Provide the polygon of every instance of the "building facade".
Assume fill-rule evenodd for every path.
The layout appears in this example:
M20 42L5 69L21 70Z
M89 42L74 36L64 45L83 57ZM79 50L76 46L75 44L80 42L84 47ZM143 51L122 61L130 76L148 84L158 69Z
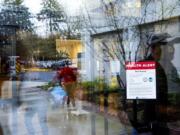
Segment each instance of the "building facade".
M149 34L154 33L168 33L172 38L180 36L180 4L178 0L132 0L125 1L119 0L112 0L110 3L103 2L100 7L95 8L92 12L91 24L89 24L83 34L83 39L85 46L85 56L86 66L86 71L92 71L86 74L89 80L93 80L99 78L104 78L106 83L110 84L112 79L118 75L120 75L121 79L126 87L126 75L125 62L132 62L141 61L145 59L148 54L147 49L147 42ZM180 64L179 60L180 52L180 41L178 40L170 44L170 43L166 45L161 47L161 57L159 62L164 69L167 80L166 84L168 88L167 93L167 98L166 117L168 125L166 128L170 129L169 134L178 134L178 130L180 126L178 122L180 118L180 109L178 105L180 101L178 98L180 95ZM131 106L129 109L131 113L130 118L136 116L136 121L140 122L145 121L144 115L140 114L143 113L139 104L145 100L139 100L135 101L131 100L126 100L126 103L136 104L135 108ZM172 123L176 123L176 126L172 127ZM97 15L94 19L93 17L97 11ZM136 111L137 108L142 111ZM145 115L149 113L144 112ZM150 103L152 101L147 101Z

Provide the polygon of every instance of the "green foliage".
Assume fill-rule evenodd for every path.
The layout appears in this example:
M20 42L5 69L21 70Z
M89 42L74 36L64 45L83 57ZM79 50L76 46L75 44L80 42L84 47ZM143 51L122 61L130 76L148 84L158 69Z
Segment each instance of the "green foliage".
M7 4L20 5L25 1L23 0L4 0L4 3Z
M18 40L19 40L17 37L20 31L28 31L32 32L33 31L32 26L33 28L33 24L30 19L31 18L31 14L28 9L28 8L23 5L22 4L23 0L5 0L2 7L1 6L0 15L0 25L1 23L0 32L1 38L0 45L5 46L0 48L1 55L17 55L15 51L12 52L12 50L15 50L15 45L19 47L18 44L19 43ZM10 45L14 44L14 46L10 46ZM21 49L22 52L25 49Z
M49 83L42 86L37 86L43 90L48 91L49 90L55 86L54 83L50 82L47 82Z
M15 1L18 3L5 3L3 6L2 10L0 12L0 19L1 17L0 23L2 26L6 26L4 30L1 30L1 33L4 32L4 35L8 35L9 36L14 31L16 32L20 30L27 31L32 31L33 24L32 23L30 19L31 18L31 14L28 10L28 8L23 5L21 5L21 1ZM3 27L0 28L1 29L3 29Z
M56 31L58 31L58 30L60 26L59 22L60 23L63 22L65 18L64 13L64 12L61 6L58 2L57 0L43 0L42 3L43 7L40 12L41 13L36 14L38 15L38 20L41 21L45 21L49 24L48 25L49 28L47 29L51 32Z
M89 81L81 82L81 84L84 89L97 91L101 92L100 91L108 90L106 91L111 91L119 89L119 87L113 87L105 83L104 79L100 78L97 78L99 79L95 79L94 81Z
M52 35L48 37L44 38L32 33L33 32L19 32L17 36L17 46L16 44L17 55L21 57L22 59L27 60L31 60L33 57L35 61L36 60L59 60L64 59L69 57L69 55L65 52L62 51L58 52L57 53L56 47L56 43L55 41L57 37L57 35ZM24 53L25 52L27 53Z
M93 88L94 88L93 82L91 81L84 81L86 82L81 82L81 84L80 84L84 89L91 90Z
M33 55L34 55L33 53L36 49L38 43L39 37L35 34L34 34L31 32L19 32L17 35L17 40L16 51L17 55L21 57L21 59L25 60L29 61L28 60L32 59Z
M39 50L39 52L40 53L36 54L38 58L38 59L45 60L58 60L66 58L68 58L68 54L62 51L58 52L57 53L56 46L56 41L57 37L56 35L52 35L46 38L39 38L39 39L36 46L36 50Z

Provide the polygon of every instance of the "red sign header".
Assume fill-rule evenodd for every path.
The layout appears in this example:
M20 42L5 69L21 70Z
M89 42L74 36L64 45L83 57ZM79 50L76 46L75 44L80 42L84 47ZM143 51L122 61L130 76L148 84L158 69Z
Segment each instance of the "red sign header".
M126 70L136 70L151 69L155 69L156 67L156 63L153 61L149 61L145 62L127 62L126 65Z

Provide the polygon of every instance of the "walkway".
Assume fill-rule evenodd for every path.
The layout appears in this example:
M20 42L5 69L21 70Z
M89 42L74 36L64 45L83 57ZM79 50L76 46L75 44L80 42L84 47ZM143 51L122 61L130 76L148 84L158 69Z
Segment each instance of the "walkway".
M18 107L11 104L12 103L1 105L0 114L0 122L2 127L4 131L4 135L120 135L120 133L124 134L124 126L120 123L118 119L105 117L92 111L83 110L87 113L81 115L77 115L77 113L73 113L73 111L65 106L63 107L53 108L48 99L48 93L38 88L34 87L22 88L20 93L22 104ZM85 109L90 105L85 102L81 102Z

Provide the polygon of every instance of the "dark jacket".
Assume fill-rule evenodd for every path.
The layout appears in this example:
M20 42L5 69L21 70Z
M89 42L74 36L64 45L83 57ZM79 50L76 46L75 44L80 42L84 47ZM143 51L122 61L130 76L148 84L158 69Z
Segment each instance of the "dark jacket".
M167 135L169 134L167 130L164 129L167 129L166 123L167 115L166 116L167 112L166 111L167 109L168 93L167 78L164 70L160 63L154 60L152 56L150 56L144 61L155 61L156 63L156 99L153 99L141 100L137 107L139 109L137 109L138 111L143 112L141 118L134 124L138 131L141 132L148 131L148 130L153 132L153 135L164 134L162 135ZM160 125L163 125L162 128L159 128ZM165 133L162 131L163 129L165 132Z

